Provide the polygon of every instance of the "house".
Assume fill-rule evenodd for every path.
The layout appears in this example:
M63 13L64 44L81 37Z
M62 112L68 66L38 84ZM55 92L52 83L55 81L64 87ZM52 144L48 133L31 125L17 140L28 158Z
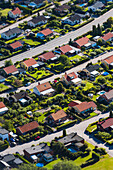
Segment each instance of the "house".
M21 41L16 41L13 43L9 44L9 47L14 51L18 51L16 50L22 49L23 45L23 44L19 42Z
M3 170L11 170L11 169L10 165L5 162L1 160L0 161L0 169Z
M42 143L37 146L32 147L24 149L24 151L23 149L24 155L27 159L31 160L33 155L38 156L43 156L43 154L48 153L52 154L53 153L50 147L50 145L49 147L46 143Z
M45 83L40 84L39 82L38 86L34 87L33 90L33 91L35 94L40 96L41 95L49 95L53 93L54 91L54 90L50 84L49 82L45 82L47 83Z
M60 139L58 139L58 142L60 142L64 144L65 146L69 144L69 145L73 145L77 143L81 143L84 144L84 140L81 136L77 135L76 131L75 134L73 131L72 133L67 135L68 136L63 137Z
M61 55L64 54L64 55L73 56L71 55L76 54L76 50L78 52L80 52L79 48L78 51L73 47L69 45L64 45L55 50L55 53L57 53Z
M8 109L3 102L0 102L0 115L1 115L7 112L8 110Z
M72 107L77 113L81 114L84 114L88 112L93 111L97 109L97 105L92 101L90 102L82 102L78 104L75 103L75 106L74 103ZM72 106L70 105L69 105L70 107Z
M39 56L38 57L39 60L44 62L57 60L59 56L55 55L52 51L45 53Z
M22 16L21 15L22 12L18 7L16 8L15 9L8 12L9 17L15 19Z
M103 9L105 5L100 1L96 1L93 5L88 7L88 10L91 11L95 12L96 11L100 9Z
M13 161L14 165L18 166L17 167L23 163L23 161L21 159L17 158Z
M31 59L26 60L21 63L21 67L27 70L29 70L29 69L38 67L37 61L33 58L29 58Z
M108 41L113 41L113 33L109 32L105 34L101 37L101 38L104 43Z
M35 1L31 1L28 5L28 7L35 8L40 8L40 7L45 5L45 1L43 0L33 0Z
M14 162L12 162L16 159L14 155L12 154L8 154L4 156L2 160L3 161L10 165L13 165Z
M52 36L53 35L53 31L48 28L43 30L39 32L38 32L36 37L42 39L43 40L48 36Z
M5 76L9 76L14 75L14 76L18 74L19 73L17 68L13 65L3 68L3 73Z
M0 75L0 83L4 82L5 80L5 78L4 77Z
M108 92L106 92L98 98L100 99L98 100L102 101L103 100L109 103L112 102L113 102L113 89Z
M75 107L77 105L81 103L81 101L77 100L73 100L75 101L71 101L68 105L68 108L71 109Z
M71 8L69 5L64 4L58 7L53 9L56 15L62 16L66 15Z
M81 16L77 14L75 14L73 15L68 18L66 18L62 19L62 23L64 24L68 24L72 26L81 22L82 20Z
M83 37L79 39L74 41L73 43L73 47L74 46L78 48L82 48L83 47L87 49L93 47L97 46L96 45L96 42L90 41L89 38L85 37Z
M1 33L1 38L8 40L13 38L17 36L22 33L22 30L21 30L17 27L13 28L8 30L8 31Z
M0 126L0 138L4 141L5 140L9 141L9 134L8 136L9 133L10 132Z
M97 77L99 74L99 72L98 72L101 67L100 65L96 64L94 65L89 65L85 67L87 68L85 68L81 71L78 72L79 76L80 74L80 77L84 78L83 77L91 78L89 77Z
M49 153L45 153L43 156L44 161L48 162L46 163L53 161L53 156Z
M101 62L104 64L104 65L110 67L108 68L112 68L113 66L113 55L112 55L108 57Z
M28 123L22 126L18 127L17 128L16 130L18 134L22 135L26 135L24 134L31 132L36 132L38 127L39 127L39 125L37 121L33 121L33 122Z
M61 110L60 110L55 113L53 113L47 117L49 123L57 124L62 123L67 119L67 115L63 109Z
M28 20L28 24L27 22L28 26L33 27L40 26L38 25L43 25L47 23L47 19L42 15L43 16L38 16L29 21Z
M102 121L99 121L97 124L97 128L102 131L109 131L113 130L113 118L109 118Z
M23 91L24 92L20 92L13 95L9 97L9 101L10 103L15 102L20 102L22 106L24 106L28 105L32 103L32 99L29 97L27 92Z
M74 72L67 74L65 71L65 75L62 76L61 80L65 85L69 85L72 84L78 86L76 85L80 85L82 80L79 78L78 77Z

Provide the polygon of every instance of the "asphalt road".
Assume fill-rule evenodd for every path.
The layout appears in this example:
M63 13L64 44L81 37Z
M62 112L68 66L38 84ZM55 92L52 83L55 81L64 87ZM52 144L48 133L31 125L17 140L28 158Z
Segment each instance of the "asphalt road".
M108 52L96 58L90 60L86 62L71 69L65 72L69 73L74 72L79 72L77 71L81 70L86 67L87 64L91 62L93 63L97 63L99 59L100 60L107 58L109 56L113 55L113 50L112 52ZM61 78L64 73L60 73L62 74L57 74L45 79L41 80L40 82L41 84L49 81L52 81L56 78L60 77ZM15 91L18 92L21 90L31 89L38 85L38 82L34 82L36 83L33 83L29 86L28 87L24 87L18 88L19 89ZM4 93L0 94L0 97L6 97L9 92L8 93Z
M90 136L84 133L85 130L89 124L94 122L98 120L100 119L98 118L104 118L109 116L109 113L104 113L106 114L101 114L92 118L75 125L67 129L67 134L74 132L77 132L78 135L82 136L85 140L86 141L90 143L95 146L98 145L98 147L102 147L105 148L108 154L113 157L113 148L110 148L108 147L103 143L98 140L94 139ZM52 140L56 137L58 137L62 135L62 131L61 131L47 135L39 140L38 141L34 141L20 145L14 146L16 147L9 148L0 153L2 155L8 154L9 152L9 154L13 153L18 152L21 154L23 154L23 150L26 148L30 147L34 144L35 145L39 144L41 142L51 142L51 140Z
M98 18L97 18L92 22L82 27L75 31L72 31L68 33L63 36L61 36L55 39L50 41L43 45L39 46L35 48L20 54L14 56L10 58L14 64L16 61L20 61L24 59L25 58L30 58L38 54L43 52L43 51L47 50L49 51L54 49L55 47L60 46L69 42L70 38L73 40L75 38L83 34L84 34L92 29L92 25L97 25L98 23L101 24L107 20L107 18L111 17L113 13L113 9L112 9L106 13ZM3 61L0 61L0 66L3 66L5 60L1 60Z

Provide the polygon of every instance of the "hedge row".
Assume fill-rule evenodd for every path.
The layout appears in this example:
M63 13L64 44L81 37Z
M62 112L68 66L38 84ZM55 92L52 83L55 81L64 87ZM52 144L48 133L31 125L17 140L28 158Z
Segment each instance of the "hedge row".
M5 140L3 145L0 145L0 151L2 151L8 148L9 144L10 143L6 140Z
M17 156L25 163L29 164L31 163L18 153L16 153L15 156Z
M69 126L74 125L77 121L78 120L74 120L70 122L68 122L62 125L57 127L57 130L62 130L60 129L67 128Z
M53 133L54 132L52 128L48 125L46 125L47 130Z

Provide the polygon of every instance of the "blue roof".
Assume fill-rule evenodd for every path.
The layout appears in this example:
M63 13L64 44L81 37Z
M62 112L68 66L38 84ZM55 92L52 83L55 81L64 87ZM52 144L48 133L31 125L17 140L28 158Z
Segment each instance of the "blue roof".
M104 72L102 75L106 76L110 74L108 72Z

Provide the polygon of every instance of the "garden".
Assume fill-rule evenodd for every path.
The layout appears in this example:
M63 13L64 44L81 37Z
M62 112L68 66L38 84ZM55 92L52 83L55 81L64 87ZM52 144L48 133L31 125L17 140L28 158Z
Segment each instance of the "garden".
M2 92L9 89L9 87L1 83L0 84L0 92Z

